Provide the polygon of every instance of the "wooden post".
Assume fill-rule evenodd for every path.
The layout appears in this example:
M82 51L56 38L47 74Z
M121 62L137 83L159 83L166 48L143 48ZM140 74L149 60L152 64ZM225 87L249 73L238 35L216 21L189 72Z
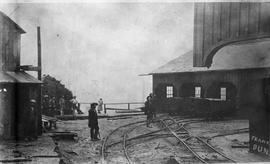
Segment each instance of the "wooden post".
M38 109L37 113L38 115L37 120L38 118L38 135L41 135L42 133L42 111L41 107L42 101L42 90L41 85L37 86L39 87L38 91L38 95L37 97L38 101L37 101L39 106ZM38 80L42 80L41 77L41 41L40 32L40 28L38 25L37 30L37 41L38 57Z
M104 112L106 115L106 104L104 104Z
M40 28L38 25L37 30L37 39L38 53L38 69L39 67L38 74L38 80L41 80L42 68L41 70L42 65L41 60L41 41L40 32Z
M128 103L128 110L130 110L130 103Z

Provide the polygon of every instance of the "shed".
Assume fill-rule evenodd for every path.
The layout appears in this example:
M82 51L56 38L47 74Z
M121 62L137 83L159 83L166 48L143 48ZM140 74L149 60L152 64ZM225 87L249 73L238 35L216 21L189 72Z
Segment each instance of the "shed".
M41 127L39 125L41 121L41 115L40 111L41 103L40 99L41 85L41 81L37 80L36 78L21 70L20 69L20 50L21 34L26 32L18 25L6 15L2 12L0 12L0 54L1 52L0 59L0 138L5 139L22 139L31 135L36 138ZM29 116L30 100L35 100L35 109L33 115ZM32 124L26 124L31 116L33 117L34 123Z

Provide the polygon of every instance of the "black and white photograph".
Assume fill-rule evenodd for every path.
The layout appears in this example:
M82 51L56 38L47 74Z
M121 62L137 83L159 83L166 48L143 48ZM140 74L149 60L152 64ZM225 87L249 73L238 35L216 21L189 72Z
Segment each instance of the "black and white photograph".
M236 0L107 0L0 0L0 163L23 164L146 164L249 163L270 163L270 5L270 1Z

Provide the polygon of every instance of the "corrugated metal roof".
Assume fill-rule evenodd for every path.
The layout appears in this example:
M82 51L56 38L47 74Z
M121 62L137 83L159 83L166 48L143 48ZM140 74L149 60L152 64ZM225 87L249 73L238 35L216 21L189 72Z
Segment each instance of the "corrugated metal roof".
M0 71L0 83L43 83L39 80L38 80L34 77L24 72L14 72L8 71L6 72Z
M225 47L218 51L214 57L212 65L209 69L205 67L193 67L193 51L190 51L170 61L164 65L151 72L150 74L178 73L191 72L207 71L220 70L235 70L239 69L262 68L270 68L270 41L265 41L263 42L259 42L250 44L238 45L233 45Z

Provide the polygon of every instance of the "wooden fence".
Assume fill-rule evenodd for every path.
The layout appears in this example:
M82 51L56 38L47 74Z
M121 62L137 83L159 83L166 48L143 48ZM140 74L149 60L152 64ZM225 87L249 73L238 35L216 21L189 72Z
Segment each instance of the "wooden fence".
M107 110L127 110L138 109L144 107L144 102L125 102L123 103L105 103L103 104L104 112L105 113L107 113ZM113 106L121 106L119 105L123 106L121 105L128 107L126 108L122 108L110 107ZM91 104L90 102L89 102L81 102L78 104L89 104L89 108ZM141 105L140 107L132 108L132 105Z

